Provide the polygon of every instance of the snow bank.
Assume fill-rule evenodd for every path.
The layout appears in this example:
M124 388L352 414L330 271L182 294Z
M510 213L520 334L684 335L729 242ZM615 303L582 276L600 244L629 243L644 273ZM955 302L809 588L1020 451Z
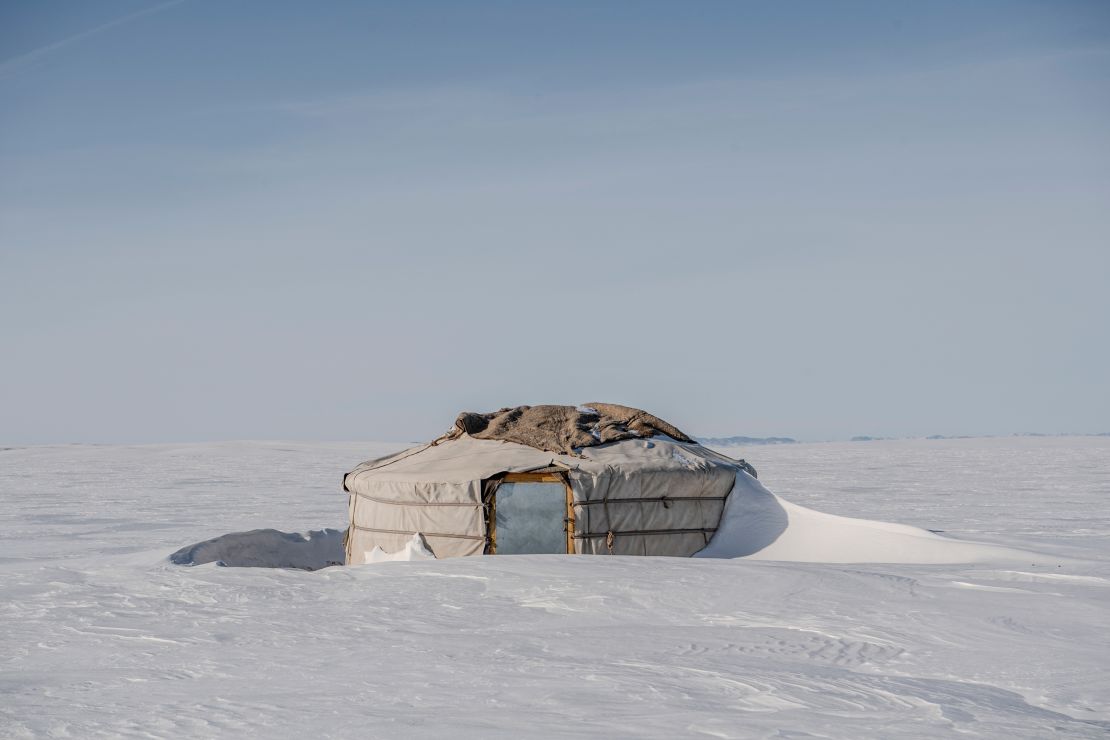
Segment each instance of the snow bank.
M334 565L343 565L344 559L343 530L325 528L304 534L283 532L275 529L261 529L227 534L182 548L170 556L171 562L181 565L197 565L213 562L221 566L287 568L315 570Z
M375 546L372 550L364 552L363 564L367 564L394 561L405 561L434 560L435 556L420 533L415 533L402 550L392 553L387 553L379 546Z
M717 532L707 547L693 557L747 559L823 563L871 563L950 564L1005 561L1044 562L1047 556L1012 548L954 540L913 526L832 515L793 504L769 492L758 480L744 472L739 472Z

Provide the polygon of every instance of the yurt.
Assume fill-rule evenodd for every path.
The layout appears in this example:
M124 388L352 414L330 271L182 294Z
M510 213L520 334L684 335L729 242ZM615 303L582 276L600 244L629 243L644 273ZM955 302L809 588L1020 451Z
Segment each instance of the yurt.
M540 553L690 556L706 546L719 525L726 502L739 472L756 475L749 465L706 448L670 424L646 412L617 404L592 403L579 406L540 405L506 408L488 414L461 413L450 432L425 445L361 464L343 477L343 488L349 495L349 526L346 544L346 563L360 564L372 558L371 553L397 553L419 535L435 557Z

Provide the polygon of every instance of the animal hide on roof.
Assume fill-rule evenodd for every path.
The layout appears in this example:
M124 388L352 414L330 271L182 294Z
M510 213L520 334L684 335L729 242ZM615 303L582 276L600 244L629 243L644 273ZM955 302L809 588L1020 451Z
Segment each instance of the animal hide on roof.
M616 404L590 403L580 406L545 405L509 407L485 414L470 412L461 413L446 438L455 438L465 433L473 438L500 440L526 445L541 450L574 456L576 449L629 439L642 438L663 434L682 442L693 442L694 440L669 423L645 411Z

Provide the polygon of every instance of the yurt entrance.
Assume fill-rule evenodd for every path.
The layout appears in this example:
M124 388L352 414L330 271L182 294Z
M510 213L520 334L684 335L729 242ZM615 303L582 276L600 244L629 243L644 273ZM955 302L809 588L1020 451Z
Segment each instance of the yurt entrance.
M490 498L488 530L489 534L488 553L493 554L565 554L574 552L574 525L571 489L564 475L557 473L509 473L502 478Z

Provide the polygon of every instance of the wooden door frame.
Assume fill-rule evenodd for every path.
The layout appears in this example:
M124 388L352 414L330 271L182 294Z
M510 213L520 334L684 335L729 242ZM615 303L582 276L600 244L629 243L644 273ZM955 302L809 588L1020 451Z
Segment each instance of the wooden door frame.
M574 545L575 523L573 504L573 492L567 474L562 472L516 472L503 474L498 483L562 483L565 490L565 511L564 526L566 537L566 554L575 554ZM496 490L490 500L489 515L487 526L487 534L489 554L496 554Z

